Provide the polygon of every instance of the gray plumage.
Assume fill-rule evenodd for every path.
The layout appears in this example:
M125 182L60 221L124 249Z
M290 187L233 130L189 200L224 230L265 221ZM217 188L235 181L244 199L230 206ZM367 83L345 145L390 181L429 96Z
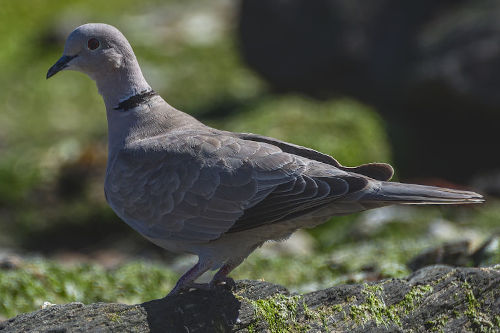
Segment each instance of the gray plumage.
M109 135L109 154L104 188L107 200L119 217L149 240L170 251L198 254L199 262L181 278L171 293L194 285L194 281L207 270L220 268L211 284L219 283L256 248L268 240L283 240L297 229L313 227L336 215L342 215L392 204L457 204L483 202L482 197L476 193L418 185L388 182L393 173L392 167L386 164L376 163L350 168L342 166L332 157L310 149L271 138L248 133L234 133L210 128L188 115L172 107L153 91L144 78L131 47L123 35L114 27L103 24L86 24L75 29L68 37L63 56L47 73L47 79L63 69L79 70L95 80L106 105Z

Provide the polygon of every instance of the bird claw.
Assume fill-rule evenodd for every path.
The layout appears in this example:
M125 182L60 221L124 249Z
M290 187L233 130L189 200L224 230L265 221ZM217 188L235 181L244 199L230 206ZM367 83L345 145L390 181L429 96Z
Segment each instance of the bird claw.
M212 288L215 288L219 286L223 286L226 288L231 290L235 288L236 286L235 280L229 277L224 277L223 279L217 280L213 280L209 283Z
M166 297L174 296L184 291L188 291L192 289L203 290L209 290L213 288L213 286L209 283L196 283L192 282L186 284L177 286L170 291L167 295Z
M194 282L187 285L187 289L191 289L206 290L210 290L212 288L210 284L208 283L194 283Z

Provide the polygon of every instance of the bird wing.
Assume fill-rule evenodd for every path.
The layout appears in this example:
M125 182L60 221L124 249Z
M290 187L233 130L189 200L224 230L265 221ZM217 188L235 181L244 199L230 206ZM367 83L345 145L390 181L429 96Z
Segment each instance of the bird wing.
M386 181L390 180L394 174L394 171L391 165L384 163L369 163L354 167L347 167L342 165L335 159L331 156L315 150L313 149L285 142L274 138L251 133L231 133L239 138L252 141L268 143L280 148L283 151L327 164L331 165L337 168L348 172L352 172L366 176L377 180Z
M147 237L197 242L216 239L226 232L246 230L266 224L279 222L308 212L335 199L366 186L367 181L363 176L358 177L330 165L285 152L277 146L264 142L243 140L234 136L200 131L180 131L176 133L140 140L117 153L108 168L105 185L106 196L111 206L119 216L135 229Z

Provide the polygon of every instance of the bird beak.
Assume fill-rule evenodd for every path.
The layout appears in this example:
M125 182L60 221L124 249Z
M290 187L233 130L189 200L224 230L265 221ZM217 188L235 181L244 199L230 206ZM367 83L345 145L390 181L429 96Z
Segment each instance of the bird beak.
M48 71L46 76L46 80L47 79L51 77L68 66L68 63L78 55L71 56L63 55Z

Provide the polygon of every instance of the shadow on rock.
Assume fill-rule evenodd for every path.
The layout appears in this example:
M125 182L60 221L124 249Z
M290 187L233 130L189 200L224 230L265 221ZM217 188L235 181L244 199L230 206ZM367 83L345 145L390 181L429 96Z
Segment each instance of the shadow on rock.
M195 290L184 292L178 295L150 301L139 305L146 313L148 326L151 332L231 332L244 328L254 322L255 309L247 302L251 300L264 299L277 294L289 295L288 290L282 286L260 281L241 280L235 282L234 288L220 286L213 290Z
M214 330L222 332L229 331L229 328L234 326L237 321L241 304L229 289L221 287L213 291L198 290L188 291L175 296L166 297L162 299L152 300L141 305L147 313L147 320L151 332L205 332Z

